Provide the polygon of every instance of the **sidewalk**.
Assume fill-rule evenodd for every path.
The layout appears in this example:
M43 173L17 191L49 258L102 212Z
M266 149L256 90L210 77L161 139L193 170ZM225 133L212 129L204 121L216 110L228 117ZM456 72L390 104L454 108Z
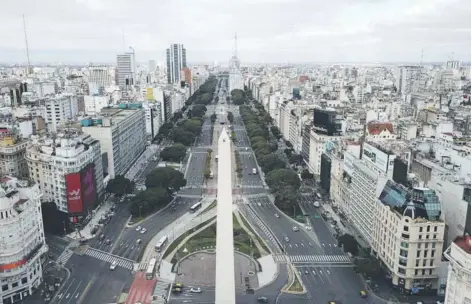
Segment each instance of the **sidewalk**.
M146 164L147 161L151 158L158 152L159 148L159 146L153 144L149 146L146 149L140 156L128 171L125 175L125 178L127 178L131 180L134 180L144 168Z
M99 207L93 211L92 219L86 224L87 225L81 229L83 230L76 231L69 234L68 237L75 240L80 239L90 239L94 237L95 236L91 233L92 231L94 226L99 225L99 222L102 217L103 216L110 212L111 207L115 204L109 200L105 202Z

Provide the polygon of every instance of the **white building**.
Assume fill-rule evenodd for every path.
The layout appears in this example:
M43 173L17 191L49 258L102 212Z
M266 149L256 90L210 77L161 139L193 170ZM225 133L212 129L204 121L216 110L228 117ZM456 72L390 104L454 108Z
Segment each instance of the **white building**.
M135 55L134 50L133 52L129 52L122 54L117 55L117 65L116 74L117 78L116 84L122 89L135 84L136 74L136 68Z
M151 140L158 134L160 128L164 121L164 115L162 106L162 102L147 102L142 104L145 111L146 129L146 133Z
M58 127L62 126L69 121L76 118L78 111L78 105L77 96L73 94L69 93L63 93L52 97L48 97L44 100L44 104L46 108L46 115L45 119L48 127L48 132L57 132Z
M111 100L110 96L86 95L84 97L85 115L90 116L94 116L98 114L104 107L108 107L110 105L111 101Z
M11 134L4 135L0 139L0 175L9 175L19 177L28 177L28 168L27 163L25 157L26 148L28 144L28 140L23 140L16 138Z
M33 91L36 97L41 98L42 98L48 95L54 95L56 92L56 86L55 82L47 81L42 81L40 82L35 82L33 86Z
M168 84L172 84L179 83L181 79L181 72L183 68L187 66L186 50L182 44L171 44L170 49L169 47L166 51L167 75Z
M88 80L90 81L88 82L93 84L93 86L102 87L106 87L111 85L112 83L112 78L110 74L109 67L103 66L89 66L88 69L89 75Z
M447 281L446 294L444 304L458 304L471 303L471 249L470 236L456 237L454 241L444 254L449 261L448 276Z
M125 104L117 108L104 108L98 117L93 119L86 119L81 121L83 131L100 141L101 152L106 161L104 172L113 178L117 175L124 175L142 153L145 150L147 137L146 132L145 112L141 105Z
M32 294L34 289L38 287L42 281L42 272L41 255L47 252L47 246L45 240L41 208L41 193L37 185L29 181L25 181L8 177L1 179L0 198L0 279L2 287L0 294L0 301L5 304L14 302L17 303L27 296Z
M341 140L343 136L331 136L317 132L313 129L310 130L309 145L310 145L309 150L309 160L308 165L310 172L316 175L320 176L321 162L321 158L322 154L326 151L326 146L328 142L337 142Z
M362 159L357 159L353 158L353 163L351 183L351 192L349 208L349 214L351 221L362 237L368 244L372 243L373 232L373 227L375 220L375 208L379 196L384 187L387 180L391 179L393 172L393 162L396 157L396 155L388 151L382 151L377 147L372 144L364 143L362 150Z
M375 214L373 223L372 244L373 254L377 256L389 270L389 276L394 286L398 287L400 291L406 291L413 294L431 291L439 289L439 274L444 238L445 224L441 216L441 203L433 190L426 188L414 188L410 190L389 180L379 196L374 209Z
M238 89L243 90L244 88L244 80L241 73L240 66L240 62L237 55L237 47L236 43L237 43L236 36L235 39L235 48L234 53L229 63L229 82L228 80L229 93L231 93L233 89Z
M68 130L67 133L58 133L55 138L44 136L45 137L32 136L32 144L27 148L26 155L30 176L38 185L43 195L42 199L46 202L54 202L59 210L72 216L82 216L87 214L104 193L102 161L100 150L100 143L95 139L86 134L81 134L75 130ZM81 194L79 199L72 199L70 193L76 190L75 187L79 187ZM90 167L94 175L93 181L95 184L85 184L90 182L85 174L89 173ZM86 197L84 192L93 190L95 191Z

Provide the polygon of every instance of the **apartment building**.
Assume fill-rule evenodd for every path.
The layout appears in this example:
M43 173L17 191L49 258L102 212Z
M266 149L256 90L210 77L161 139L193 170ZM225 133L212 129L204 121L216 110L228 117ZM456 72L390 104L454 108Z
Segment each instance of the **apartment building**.
M92 95L85 95L84 97L84 101L85 115L90 116L94 116L98 114L103 108L110 106L111 100L111 96L107 95L108 96Z
M182 69L187 66L187 61L186 50L182 44L172 44L166 51L167 75L168 84L172 84L179 83L182 77L181 74Z
M116 81L116 85L120 86L120 89L124 89L129 86L134 85L136 80L136 68L135 55L134 51L132 52L127 52L123 54L118 54L117 57Z
M22 180L12 177L5 177L0 179L0 233L1 237L0 248L0 283L2 287L0 291L0 302L6 304L18 303L31 294L43 281L43 271L41 261L41 256L48 251L45 239L41 208L41 194L38 185L29 180Z
M418 188L408 189L390 180L389 179L383 188L374 207L375 214L373 223L372 244L373 254L378 257L389 271L388 275L391 279L393 284L402 292L413 294L436 294L439 287L439 268L441 261L444 240L445 224L441 214L441 204L435 192L427 188Z
M84 133L88 134L100 142L101 153L104 160L104 172L112 178L118 175L123 175L132 165L143 152L145 150L147 137L146 132L146 125L145 112L141 104L122 104L115 108L103 108L99 115L95 118L85 119L81 121L82 129Z
M47 97L42 101L40 101L40 105L44 103L46 110L46 116L45 118L47 126L49 132L56 132L60 126L73 119L78 115L78 105L77 96L71 93L61 93L51 97Z
M162 103L160 102L143 102L143 108L145 112L146 128L146 134L150 140L154 139L157 135L161 126L164 122L164 118L163 114Z
M112 83L112 78L111 76L109 67L105 66L89 66L88 69L89 76L88 79L89 83L93 83L93 86L102 87L106 87L111 85Z
M42 193L42 201L47 202L54 202L59 210L79 222L91 211L93 206L101 199L104 193L102 161L99 141L87 134L83 134L79 131L70 129L54 135L33 136L31 145L26 149L26 159L28 163L29 177L37 183Z
M393 152L384 149L380 146L373 143L364 143L362 147L362 159L354 159L352 171L349 213L352 223L362 236L363 240L370 244L372 243L373 231L373 227L375 220L375 208L379 196L386 183L393 176L393 163L396 156Z
M6 175L20 177L24 178L28 176L28 168L27 163L25 158L26 148L29 142L15 136L9 132L6 133L2 133L0 139L0 175Z
M471 250L470 235L457 236L444 253L444 255L449 261L447 282L445 299L444 304L458 304L471 303Z

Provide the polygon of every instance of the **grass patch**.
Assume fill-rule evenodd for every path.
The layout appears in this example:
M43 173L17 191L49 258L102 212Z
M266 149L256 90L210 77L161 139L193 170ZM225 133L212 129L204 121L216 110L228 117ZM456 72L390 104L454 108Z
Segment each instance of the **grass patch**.
M200 224L199 224L195 227L185 232L171 243L166 249L163 255L164 259L167 258L168 255L173 252L176 247L189 235L196 231L207 224L214 219L212 218Z
M270 253L270 251L266 245L261 238L257 235L253 229L243 216L240 216L240 218L243 224L255 237L259 242L264 250L269 253Z
M303 292L303 287L297 276L294 273L294 280L292 284L288 289L288 291L295 292Z
M179 257L185 256L183 249L187 249L188 254L189 253L207 248L216 248L216 223L215 223L205 229L192 237L182 246L178 253ZM261 255L257 248L252 244L252 239L241 226L234 214L233 215L233 228L234 246L235 250L251 256L255 259L261 258ZM166 252L166 254L170 253L169 248Z
M275 204L277 207L279 209L285 214L291 218L296 220L298 222L305 224L306 220L304 215L298 203L288 207L278 204L276 200Z
M206 206L208 207L204 209L200 214L201 215L207 212L209 212L209 211L217 206L217 200L215 200L208 206Z

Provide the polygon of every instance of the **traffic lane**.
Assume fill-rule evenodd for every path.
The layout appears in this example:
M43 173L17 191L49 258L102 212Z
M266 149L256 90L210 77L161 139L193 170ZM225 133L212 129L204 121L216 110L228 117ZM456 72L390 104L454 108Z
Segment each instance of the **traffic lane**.
M52 259L57 259L66 248L69 244L70 242L59 237L52 235L47 235L46 238L46 245L47 243L49 249L48 252L48 256Z
M137 226L128 228L119 238L117 242L118 246L113 249L113 254L125 257L132 260L136 259L140 251L145 244L149 242L152 237L164 228L179 218L188 211L190 206L199 200L198 199L190 198L183 198L177 197L173 203L160 212L149 217L139 225L141 229L145 227L147 231L144 234L137 230ZM141 244L137 244L137 239L141 239Z
M109 270L109 266L108 265L101 267L101 270L97 273L96 280L92 281L87 291L82 298L82 301L78 302L73 302L78 304L83 303L116 303L123 290L127 290L132 283L133 277L129 270L117 267L114 271Z
M283 245L287 254L292 255L311 255L320 253L320 249L310 237L305 232L305 228L301 225L297 225L279 213L281 212L273 206L267 205L266 206L258 207L258 213L277 235L278 239ZM294 226L300 229L297 231L293 230ZM274 215L279 214L278 218ZM287 236L288 241L284 240Z
M201 152L195 153L195 152L191 154L189 162L188 169L186 170L186 174L187 186L199 186L203 185L204 181L204 171L205 171L207 152Z
M318 208L314 207L312 203L304 206L305 212L310 216L308 216L311 226L326 254L343 254L342 248L337 247L338 243L336 239L333 234L333 231L328 227L329 223L328 223L322 218Z
M304 267L298 267L297 270L307 290L308 299L312 299L323 300L319 303L328 303L329 301L333 301L343 303L363 304L368 303L374 303L372 299L365 299L360 297L360 291L363 290L363 285L360 279L350 267L313 267L308 266Z
M214 303L215 299L215 287L205 286L191 285L193 286L184 286L183 292L179 294L171 293L169 299L169 303ZM190 290L191 287L197 288L197 287L201 289L201 293L191 293Z
M128 208L128 204L124 203L118 203L115 210L115 215L111 218L109 222L104 225L99 231L98 236L88 241L90 246L108 252L113 244L115 242L119 235L126 225L130 217L130 214ZM106 240L110 240L110 244L107 244ZM102 234L104 238L99 238Z
M243 179L243 185L252 186L263 186L263 184L260 173L258 169L256 160L252 153L240 153L240 157L241 165L243 176L242 181ZM253 169L256 169L256 174L253 174Z

